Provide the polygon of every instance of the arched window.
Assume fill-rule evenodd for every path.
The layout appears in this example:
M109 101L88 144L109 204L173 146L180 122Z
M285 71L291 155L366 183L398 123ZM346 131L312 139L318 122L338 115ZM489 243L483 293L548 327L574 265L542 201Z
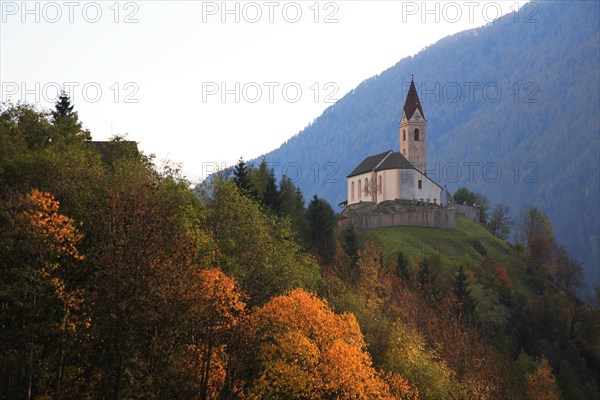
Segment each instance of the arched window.
M358 199L361 199L362 197L362 190L361 181L359 178L358 183Z
M403 139L405 142L406 138L406 130L403 130Z
M355 183L353 180L351 183L351 189L350 200L353 201L354 201L355 184Z
M365 178L365 195L369 196L369 182L368 178Z
M414 139L415 141L419 141L419 130L418 128L414 130Z
M378 178L378 192L381 193L382 193L382 178L381 174Z

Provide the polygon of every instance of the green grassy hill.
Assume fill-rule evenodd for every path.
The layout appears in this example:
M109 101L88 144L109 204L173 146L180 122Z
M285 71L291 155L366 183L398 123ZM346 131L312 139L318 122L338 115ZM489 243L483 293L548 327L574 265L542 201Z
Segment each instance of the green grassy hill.
M474 280L479 282L493 278L497 272L496 267L505 266L510 279L514 284L513 290L529 297L531 293L528 282L525 264L518 254L517 250L509 244L491 234L484 225L467 219L461 216L457 216L456 228L448 230L420 227L400 227L375 229L362 232L363 239L378 242L387 252L388 257L395 257L400 250L408 257L411 269L415 271L420 259L438 256L443 268L438 272L442 281L449 283L460 265L464 265L471 273Z

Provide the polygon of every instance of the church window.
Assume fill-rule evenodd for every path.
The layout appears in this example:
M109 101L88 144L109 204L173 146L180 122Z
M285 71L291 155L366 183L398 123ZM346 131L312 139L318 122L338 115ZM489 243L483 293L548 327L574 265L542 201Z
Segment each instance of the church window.
M405 142L406 138L406 130L403 130L403 139Z
M369 196L369 181L367 177L365 180L365 195Z
M378 192L381 193L382 193L382 176L379 176L378 179Z
M350 198L351 196L351 201L354 201L355 184L355 183L353 180L351 183L351 193Z
M419 141L419 130L418 128L414 130L414 139L415 141Z
M422 180L418 180L418 189L422 189Z
M362 191L361 180L358 180L358 199L361 199L362 197Z

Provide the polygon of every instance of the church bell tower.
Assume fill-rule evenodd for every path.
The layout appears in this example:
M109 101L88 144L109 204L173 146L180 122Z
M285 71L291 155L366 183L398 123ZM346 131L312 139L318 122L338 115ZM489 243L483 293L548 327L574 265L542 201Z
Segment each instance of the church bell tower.
M400 123L400 150L402 155L418 170L426 175L426 122L421 105L413 79L412 78L406 99Z

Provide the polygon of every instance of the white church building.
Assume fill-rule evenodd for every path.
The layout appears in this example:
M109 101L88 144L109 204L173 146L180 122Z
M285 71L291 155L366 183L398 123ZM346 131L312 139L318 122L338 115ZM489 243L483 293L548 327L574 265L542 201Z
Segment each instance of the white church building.
M363 202L368 202L378 204L384 201L407 200L429 203L442 204L442 187L426 175L426 121L413 80L411 80L400 123L400 152L395 152L391 150L365 158L347 177L347 206Z

